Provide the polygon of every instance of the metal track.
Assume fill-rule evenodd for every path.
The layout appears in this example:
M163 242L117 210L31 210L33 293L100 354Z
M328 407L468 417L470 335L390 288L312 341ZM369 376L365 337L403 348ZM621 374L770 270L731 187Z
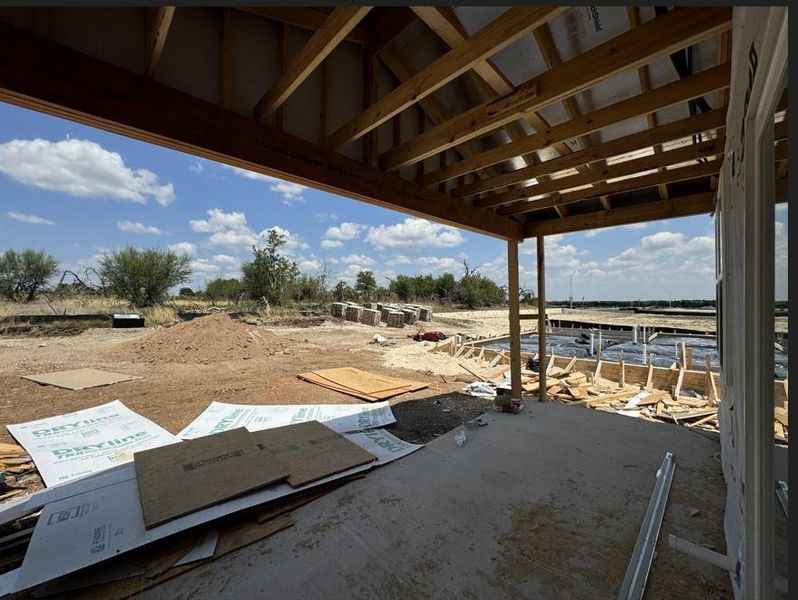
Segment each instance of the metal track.
M675 469L673 453L667 452L658 471L654 489L633 553L622 584L617 596L617 600L638 600L642 598L660 530L663 516Z

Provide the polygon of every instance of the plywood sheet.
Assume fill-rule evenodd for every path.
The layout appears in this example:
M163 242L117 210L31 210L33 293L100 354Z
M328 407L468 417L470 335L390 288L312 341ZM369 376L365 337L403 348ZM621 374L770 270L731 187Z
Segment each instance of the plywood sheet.
M145 526L148 529L171 520L286 478L290 471L276 456L264 454L246 429L240 428L179 443L136 453L134 457L139 494Z
M302 373L297 376L301 379L369 401L383 400L400 394L425 388L427 384L415 381L393 378L350 367L343 367Z
M21 376L23 378L40 384L73 390L78 390L109 385L116 383L141 378L138 376L116 373L89 368L73 370L53 372Z
M316 421L308 422L254 432L250 434L264 454L277 460L285 466L290 474L287 482L294 487L299 487L326 477L355 467L373 462L376 457L331 429Z

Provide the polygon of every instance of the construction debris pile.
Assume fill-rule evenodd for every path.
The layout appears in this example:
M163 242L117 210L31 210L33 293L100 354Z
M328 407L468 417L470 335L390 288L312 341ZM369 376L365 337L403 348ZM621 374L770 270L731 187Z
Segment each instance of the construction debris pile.
M395 304L367 303L366 307L353 302L336 302L331 304L331 316L372 326L379 326L382 321L387 327L402 328L406 325L413 325L420 321L432 321L432 308L411 304L399 305Z
M395 460L422 448L399 439L380 427L396 421L387 402L367 405L246 406L213 403L176 437L117 401L77 412L7 427L23 447L7 444L0 446L0 454L5 468L38 468L49 487L2 504L0 511L0 596L30 591L35 597L122 599L144 590L295 524L290 511L353 479L364 477L367 471Z
M618 362L595 359L549 355L546 365L546 396L564 402L651 421L671 423L718 432L718 406L721 401L719 375L706 361L703 370L686 369L677 361L671 368L625 363L622 354ZM459 361L459 366L477 379L463 391L472 395L482 397L495 397L510 388L509 352L473 343L464 342L462 336L456 335L435 345L430 351L446 353ZM787 380L775 380L774 385L774 437L777 442L788 443L788 391ZM521 356L526 368L521 369L523 394L538 395L540 390L538 353L521 352Z
M291 354L292 342L260 327L253 327L241 321L231 319L227 314L217 313L177 324L171 327L157 330L143 339L128 342L119 346L108 354L115 359L132 362L152 364L177 363L190 363L207 364L224 360L244 360L279 354Z

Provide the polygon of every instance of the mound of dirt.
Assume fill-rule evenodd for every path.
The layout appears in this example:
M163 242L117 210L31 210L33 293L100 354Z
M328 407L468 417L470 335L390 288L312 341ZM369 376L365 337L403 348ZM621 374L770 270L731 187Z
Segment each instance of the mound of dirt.
M280 354L290 354L292 342L265 329L233 320L227 314L215 314L180 323L169 328L161 329L142 339L122 344L109 353L113 358L125 361L153 364L168 363L195 363L204 364L233 360L244 360Z

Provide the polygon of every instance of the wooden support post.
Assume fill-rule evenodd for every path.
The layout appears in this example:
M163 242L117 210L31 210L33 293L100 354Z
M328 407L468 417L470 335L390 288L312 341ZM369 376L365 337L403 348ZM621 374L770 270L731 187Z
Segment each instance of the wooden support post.
M624 361L623 352L621 352L620 355L620 369L619 382L622 387L626 386L625 377L625 365Z
M511 389L512 399L521 399L522 390L521 375L521 361L519 303L520 296L519 287L518 248L518 242L508 241L507 245L508 257L508 290L509 312L510 349L511 363Z
M545 291L545 269L544 240L544 236L537 236L537 272L538 294L538 338L539 360L539 386L538 397L541 402L546 401L546 372L544 367L546 356L546 314Z
M645 387L647 389L652 389L653 383L653 363L649 361L648 366L648 372Z
M685 348L685 368L690 371L693 367L693 353L692 348Z

